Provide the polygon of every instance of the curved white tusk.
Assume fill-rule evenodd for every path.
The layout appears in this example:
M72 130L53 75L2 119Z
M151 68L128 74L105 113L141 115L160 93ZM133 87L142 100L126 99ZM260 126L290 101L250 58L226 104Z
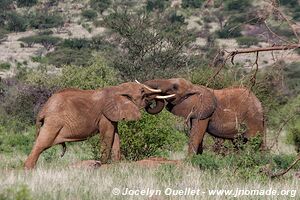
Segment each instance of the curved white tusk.
M143 87L152 92L163 92L159 89L153 89L143 84L136 80L134 81L139 84Z
M161 99L165 99L170 98L175 96L177 94L172 94L170 95L161 96L157 96L154 98Z

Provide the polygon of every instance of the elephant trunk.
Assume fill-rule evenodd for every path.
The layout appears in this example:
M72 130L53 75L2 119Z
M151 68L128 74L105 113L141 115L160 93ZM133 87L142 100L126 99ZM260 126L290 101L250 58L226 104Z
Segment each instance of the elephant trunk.
M150 102L152 101L152 103L150 103L145 107L145 110L150 114L157 114L162 111L165 106L165 102L164 99L154 99L155 103L155 105L156 106L152 107L153 99L150 99ZM152 88L157 89L162 89L157 87L160 85L158 84L157 80L150 80L145 82L144 83L144 84ZM161 92L162 94L162 91Z
M162 99L155 99L155 106L153 107L151 107L152 104L151 103L146 106L145 109L149 114L157 114L162 111L165 105L165 101Z

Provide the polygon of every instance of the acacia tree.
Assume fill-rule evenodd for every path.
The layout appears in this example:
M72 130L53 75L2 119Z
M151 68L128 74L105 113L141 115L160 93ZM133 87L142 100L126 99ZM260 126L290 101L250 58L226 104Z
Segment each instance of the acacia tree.
M137 78L141 80L163 77L167 77L174 76L178 71L183 69L186 64L189 60L189 56L184 53L184 49L190 44L193 39L193 35L186 31L186 27L182 20L177 21L172 18L169 12L163 13L142 12L116 11L105 17L105 24L114 34L111 39L120 47L119 53L115 53L112 61L114 65L120 72L124 80L133 80Z

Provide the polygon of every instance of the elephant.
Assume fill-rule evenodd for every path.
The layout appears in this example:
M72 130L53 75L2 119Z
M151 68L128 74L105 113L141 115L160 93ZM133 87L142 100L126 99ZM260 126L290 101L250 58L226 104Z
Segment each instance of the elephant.
M206 132L218 138L229 139L233 141L238 136L241 131L241 126L247 129L242 131L242 136L245 143L249 138L258 134L264 135L264 115L262 105L258 98L248 89L244 87L231 87L217 90L199 85L195 85L188 81L182 78L174 78L170 79L159 79L146 81L144 84L154 89L158 89L162 90L162 94L166 96L155 95L155 105L150 101L146 108L147 113L158 114L164 107L173 114L179 116L184 117L189 128L189 138L188 153L189 155L198 154L202 154L203 150L203 137ZM261 147L262 147L264 142L262 142ZM167 95L168 99L165 98Z
M156 90L139 83L129 82L115 86L107 87L102 89L90 90L84 90L69 88L61 90L53 94L47 101L39 112L36 119L36 140L31 152L25 162L25 169L30 169L34 168L41 153L52 146L59 144L63 146L62 157L66 150L65 142L83 141L99 132L101 140L100 145L101 158L100 160L103 165L111 156L113 160L120 160L120 141L117 126L117 122L121 120L137 120L141 118L140 109L147 105L147 96L161 92L161 90Z

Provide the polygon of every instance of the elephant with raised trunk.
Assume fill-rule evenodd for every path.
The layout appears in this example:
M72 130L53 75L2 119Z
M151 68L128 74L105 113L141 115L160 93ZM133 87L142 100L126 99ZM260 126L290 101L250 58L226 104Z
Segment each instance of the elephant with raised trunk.
M242 135L245 141L251 137L260 134L264 134L264 120L263 109L260 101L251 91L244 87L235 87L216 90L202 86L193 84L185 79L179 78L172 79L148 80L144 84L152 88L162 90L161 94L165 96L156 96L155 104L153 107L150 102L146 107L146 109L149 113L154 114L159 113L166 105L166 109L175 115L180 116L185 118L187 123L190 128L188 154L201 154L203 150L202 143L204 135L207 132L212 135L219 138L234 140L239 134L242 124L245 129ZM166 96L169 99L164 100Z
M36 140L32 150L25 163L25 168L30 169L34 168L38 159L40 154L46 149L54 145L59 144L63 146L63 155L66 149L65 142L72 142L85 140L100 131L101 143L101 162L106 163L112 152L112 160L120 160L120 144L117 126L117 122L121 120L138 120L141 116L140 109L147 105L147 98L161 92L161 90L155 90L141 84L129 82L131 83L124 83L119 85L96 90L65 89L57 92L50 97L38 114L36 121Z

